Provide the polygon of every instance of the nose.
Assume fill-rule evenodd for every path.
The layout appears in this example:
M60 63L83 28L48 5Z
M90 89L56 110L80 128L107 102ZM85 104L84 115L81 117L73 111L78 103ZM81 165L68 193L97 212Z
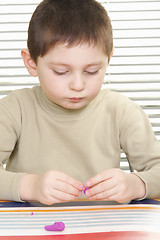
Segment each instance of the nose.
M83 90L85 87L85 81L84 76L83 76L80 74L74 74L70 80L70 89L78 92Z

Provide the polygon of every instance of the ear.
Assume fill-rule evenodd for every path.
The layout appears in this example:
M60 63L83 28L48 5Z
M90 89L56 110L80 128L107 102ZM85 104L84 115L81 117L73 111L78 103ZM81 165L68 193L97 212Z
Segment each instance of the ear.
M108 59L108 65L110 63L111 57L112 57L114 52L114 48L113 48L109 58Z
M30 74L31 76L36 77L37 75L36 65L32 58L31 59L30 53L28 49L22 49L21 51L21 55L23 59L24 63L24 64L26 68Z

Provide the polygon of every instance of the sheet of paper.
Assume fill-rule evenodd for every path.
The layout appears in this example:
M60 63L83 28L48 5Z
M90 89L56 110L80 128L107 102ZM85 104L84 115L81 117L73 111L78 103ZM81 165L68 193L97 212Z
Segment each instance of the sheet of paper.
M93 233L105 232L118 231L137 231L156 232L160 232L160 205L155 205L139 204L137 205L112 205L96 206L62 207L44 207L10 208L0 208L0 236L14 236L57 235L70 234ZM45 225L49 225L59 221L65 223L65 230L61 232L47 232L44 228Z

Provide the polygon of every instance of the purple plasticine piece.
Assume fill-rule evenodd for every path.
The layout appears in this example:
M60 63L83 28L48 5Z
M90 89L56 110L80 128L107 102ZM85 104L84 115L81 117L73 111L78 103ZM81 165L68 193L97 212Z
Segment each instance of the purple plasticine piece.
M86 192L89 188L90 187L86 187L83 189L84 195Z
M65 224L62 222L56 222L52 225L47 225L44 227L46 231L63 231L65 228Z

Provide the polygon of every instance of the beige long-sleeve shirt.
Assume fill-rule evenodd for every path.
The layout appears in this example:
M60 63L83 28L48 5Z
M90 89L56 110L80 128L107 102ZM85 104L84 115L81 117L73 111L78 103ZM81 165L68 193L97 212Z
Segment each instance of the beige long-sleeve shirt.
M99 94L90 104L79 110L68 110L53 103L45 96L40 87L33 88L14 91L0 101L0 195L0 199L5 199L19 201L19 185L24 173L42 173L50 169L58 170L66 173L85 184L88 179L107 169L120 167L120 158L121 148L125 152L132 167L137 171L140 178L145 182L147 191L146 197L160 197L160 143L155 137L147 117L138 105L120 94L109 90L102 90ZM6 170L2 167L6 163Z

